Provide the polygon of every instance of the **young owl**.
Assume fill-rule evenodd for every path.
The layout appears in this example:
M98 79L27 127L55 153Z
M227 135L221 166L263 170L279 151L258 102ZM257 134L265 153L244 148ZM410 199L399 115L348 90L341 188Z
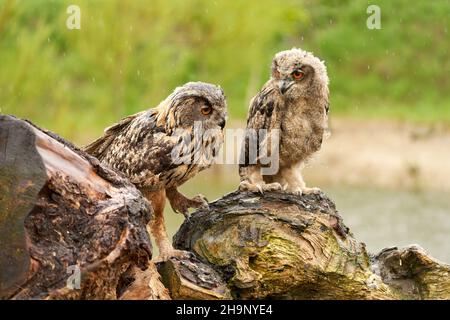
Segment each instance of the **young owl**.
M241 178L240 189L260 192L281 189L298 194L314 192L318 192L319 188L307 188L304 182L300 171L309 157L320 149L324 135L327 131L327 122L329 107L329 92L328 85L329 81L324 63L311 53L298 49L293 49L277 53L272 62L272 76L259 93L252 99L247 120L247 129L242 148L239 172ZM278 156L277 170L273 172L263 172L267 167L267 160L263 157L272 158Z
M169 257L183 255L182 251L175 250L168 238L165 228L163 214L166 196L174 211L188 216L188 208L196 208L207 204L205 198L199 195L191 199L186 198L176 188L181 185L211 165L223 142L223 134L227 113L227 108L224 93L220 87L210 84L198 82L192 82L179 87L155 108L151 109L126 117L116 124L106 129L103 136L93 142L85 148L88 153L96 157L102 162L126 175L140 190L152 204L155 216L150 226L151 232L154 236L160 252L159 259L166 261Z

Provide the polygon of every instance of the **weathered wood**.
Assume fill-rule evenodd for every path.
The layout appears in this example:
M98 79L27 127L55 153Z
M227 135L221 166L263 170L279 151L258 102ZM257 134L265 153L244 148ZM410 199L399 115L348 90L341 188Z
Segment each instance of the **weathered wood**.
M151 264L151 243L146 228L152 213L150 204L133 185L120 175L103 166L95 159L59 137L16 118L2 115L0 119L0 257L0 297L15 299L115 299L125 285L127 270L139 267L144 270ZM80 287L77 289L78 271L80 275ZM159 277L153 267L153 274Z
M121 300L170 300L171 297L166 287L162 284L161 279L155 265L153 263L149 263L148 269L142 270L134 265L128 272L123 275L123 277L129 285L123 288L123 292L118 295Z
M413 299L450 299L450 266L431 257L426 253L424 249L417 245L412 245L408 247L399 249L395 247L384 249L372 259L371 269L382 278L384 282L392 288L398 291L400 296Z
M437 299L450 299L450 266L430 258L421 248L414 246L402 249L386 249L376 256L367 252L364 244L357 241L343 222L332 201L323 194L296 196L280 192L260 194L236 191L210 204L210 208L197 211L182 226L174 238L176 248L193 251L205 263L221 274L235 299ZM178 270L171 275L166 273L165 278L179 278Z
M9 294L16 290L13 284L22 283L26 280L28 271L30 267L30 257L27 249L25 231L23 226L25 218L33 207L39 192L44 185L47 177L44 165L35 146L35 136L26 123L9 121L1 116L0 121L0 248L0 296Z
M172 299L191 299L203 300L232 299L230 292L220 273L207 264L203 263L194 256L189 258L172 258L166 262L158 263L158 270L162 277L162 281L169 290Z
M208 209L200 209L184 222L174 239L175 247L193 252L190 258L173 258L156 266L151 260L151 244L146 228L152 213L151 206L134 186L121 175L112 171L68 142L27 122L8 116L0 116L0 298L25 299L266 299L450 299L450 266L432 258L418 246L385 249L375 256L367 252L364 244L357 241L343 222L332 201L323 194L296 196L280 192L262 194L235 191L211 203ZM79 290L75 286L77 267L81 274Z

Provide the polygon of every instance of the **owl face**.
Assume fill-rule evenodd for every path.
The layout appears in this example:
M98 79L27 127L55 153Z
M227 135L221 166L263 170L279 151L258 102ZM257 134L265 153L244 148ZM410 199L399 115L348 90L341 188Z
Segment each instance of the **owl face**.
M317 87L327 87L329 82L324 63L309 52L294 48L293 49L280 52L274 57L272 64L272 77L277 83L281 93L288 99L295 99L310 96L314 90L322 90Z
M227 116L227 108L225 96L223 90L218 86L206 83L198 82L190 82L176 89L169 98L171 99L171 107L177 128L183 128L188 129L193 128L195 124L201 123L203 130L216 129L223 129L225 125Z

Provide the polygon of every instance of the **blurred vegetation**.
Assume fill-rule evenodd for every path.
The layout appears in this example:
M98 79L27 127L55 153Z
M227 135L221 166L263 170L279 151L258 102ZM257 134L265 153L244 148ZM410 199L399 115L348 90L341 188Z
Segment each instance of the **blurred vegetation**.
M334 115L340 114L358 117L392 117L411 121L440 122L450 123L450 56L449 52L450 0L397 1L379 0L373 3L381 7L382 30L370 30L366 28L367 6L373 2L353 0L313 1L290 0L228 1L195 0L175 1L170 0L132 1L108 0L30 1L0 0L0 112L25 117L78 143L85 143L121 117L155 105L183 82L200 80L220 84L227 94L231 117L244 120L250 99L268 78L270 62L275 52L295 46L312 51L326 61L331 79L332 109ZM81 30L66 29L67 8L72 3L81 7Z

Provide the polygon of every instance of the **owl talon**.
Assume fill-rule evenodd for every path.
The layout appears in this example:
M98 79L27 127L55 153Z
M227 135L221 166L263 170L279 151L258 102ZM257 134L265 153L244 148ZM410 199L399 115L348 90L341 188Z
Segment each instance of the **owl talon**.
M268 192L273 191L282 190L282 185L277 182L267 184L263 183L254 183L254 184L247 181L242 181L239 186L239 190L244 191L258 192L259 193L263 195L264 195L264 192Z
M209 203L206 197L200 194L190 200L193 208L205 209L209 209Z
M293 194L297 196L312 194L318 194L322 191L318 188L307 188L307 187L290 190L286 187L282 189Z
M239 190L242 191L248 191L256 193L260 193L262 194L264 193L261 185L259 184L254 184L247 181L242 181L239 185Z
M198 208L205 209L209 208L208 202L206 198L202 195L198 195L191 199L187 198L175 189L166 190L166 195L170 202L172 208L176 213L180 213L184 215L184 217L188 220L190 216L189 209L192 208Z
M271 183L263 185L264 190L271 191L277 191L282 190L282 187L280 183L276 182L272 183Z
M190 219L190 213L187 211L183 212L182 213L185 219L185 221L189 221Z
M320 188L315 187L311 188L305 188L307 187L303 188L302 192L304 193L302 194L317 194L321 193L321 192Z
M261 195L264 195L264 191L261 185L259 184L257 184L255 185L258 191Z

